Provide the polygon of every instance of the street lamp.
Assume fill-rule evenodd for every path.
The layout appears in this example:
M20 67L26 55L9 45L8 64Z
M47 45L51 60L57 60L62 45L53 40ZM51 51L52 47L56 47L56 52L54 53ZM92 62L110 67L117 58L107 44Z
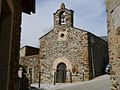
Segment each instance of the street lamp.
M94 55L93 48L95 41L95 39L92 35L90 38L91 48L90 46L91 51L91 55L92 63L92 70L93 76L95 79L95 73L94 60Z
M18 71L18 75L19 79L18 84L18 90L20 90L20 86L22 77L23 68L21 66Z

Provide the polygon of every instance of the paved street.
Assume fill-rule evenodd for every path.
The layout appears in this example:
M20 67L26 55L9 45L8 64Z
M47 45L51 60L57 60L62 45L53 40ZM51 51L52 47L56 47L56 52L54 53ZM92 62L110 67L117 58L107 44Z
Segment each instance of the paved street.
M74 83L70 84L72 83L64 84L55 84L57 85L49 84L43 84L42 83L41 88L44 88L44 90L110 90L111 85L110 80L110 76L108 75L103 75L105 76L101 76L90 81L82 82ZM38 89L31 89L34 90L40 90Z
M111 87L110 78L108 75L104 75L106 76L102 76L90 81L82 83L77 83L72 85L68 87L57 88L53 90L111 90L110 87ZM51 90L52 90L52 89L51 88Z

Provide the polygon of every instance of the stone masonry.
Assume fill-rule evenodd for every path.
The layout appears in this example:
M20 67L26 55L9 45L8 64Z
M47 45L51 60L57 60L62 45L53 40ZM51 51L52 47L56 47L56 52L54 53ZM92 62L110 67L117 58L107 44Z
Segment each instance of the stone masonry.
M108 37L109 51L109 55L110 63L112 66L111 75L111 79L113 84L112 85L112 90L120 90L120 71L119 73L120 67L120 0L106 0L107 15L108 19L107 17L108 29Z
M28 72L27 76L28 77L30 82L29 83L31 84L32 83L38 82L39 79L39 72L40 72L40 60L39 60L39 55L31 55L31 56L21 57L20 61L19 62L20 62L20 64L24 65L24 67L26 67L25 69L26 69L27 72ZM27 67L26 66L27 66ZM34 74L33 74L34 73Z

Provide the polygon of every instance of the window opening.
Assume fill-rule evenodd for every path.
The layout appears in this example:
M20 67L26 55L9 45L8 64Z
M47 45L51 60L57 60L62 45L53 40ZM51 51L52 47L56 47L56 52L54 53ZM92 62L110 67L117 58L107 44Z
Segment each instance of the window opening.
M61 19L61 24L66 24L66 16L65 12L63 12L60 17L61 18L60 21Z

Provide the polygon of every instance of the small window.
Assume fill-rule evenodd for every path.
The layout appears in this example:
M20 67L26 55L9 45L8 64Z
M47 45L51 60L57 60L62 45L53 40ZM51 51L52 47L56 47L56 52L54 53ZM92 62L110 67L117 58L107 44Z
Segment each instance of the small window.
M58 33L58 41L65 41L67 38L67 32L66 31L62 31Z
M63 37L65 36L62 32L61 37L61 38L65 38Z

